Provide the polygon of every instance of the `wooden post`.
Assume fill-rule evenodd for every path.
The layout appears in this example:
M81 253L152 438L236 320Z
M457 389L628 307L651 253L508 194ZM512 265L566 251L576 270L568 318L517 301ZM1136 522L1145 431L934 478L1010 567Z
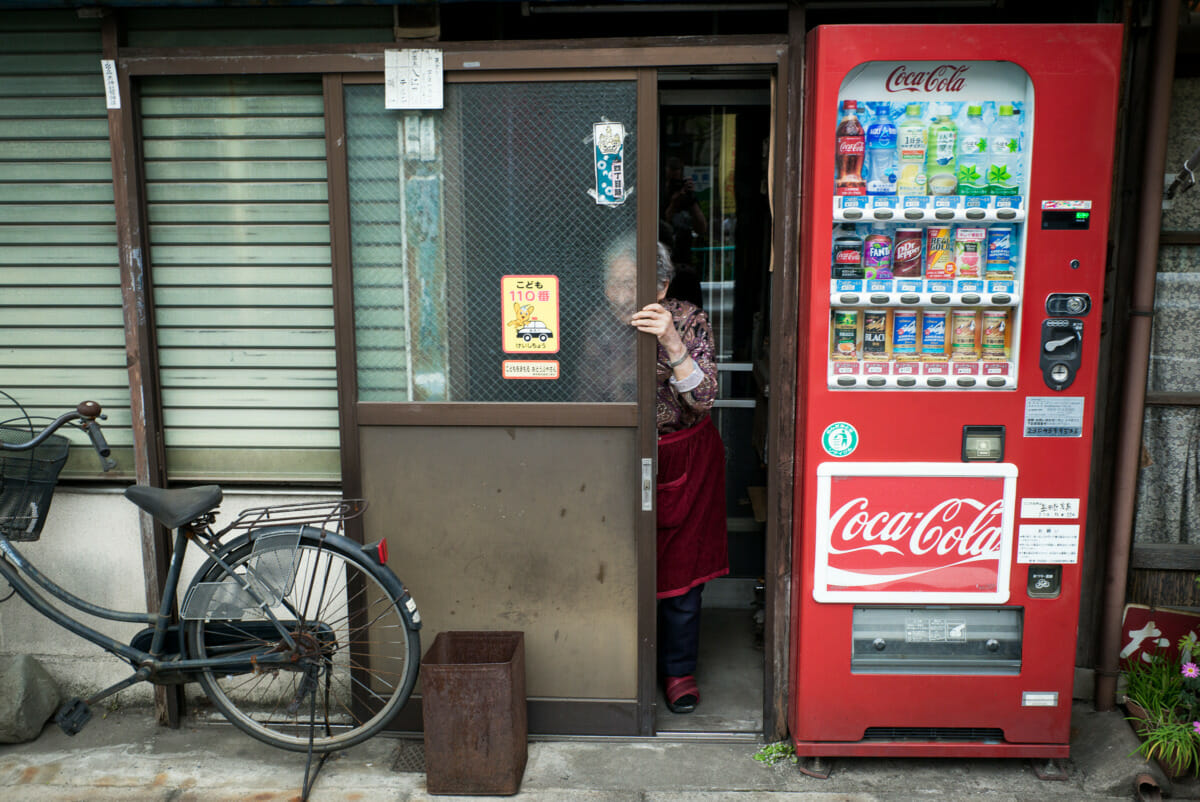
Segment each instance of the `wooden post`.
M128 71L121 69L119 17L109 12L102 19L103 59L113 61L116 69L116 98L110 98L108 116L123 310L130 392L135 471L138 484L160 487L166 486L165 455L163 448L157 359L154 335L152 290L149 269L144 195L134 93ZM160 609L171 552L169 533L145 513L140 513L140 524L147 609L156 613ZM160 724L179 728L183 686L157 686L155 696L156 718Z

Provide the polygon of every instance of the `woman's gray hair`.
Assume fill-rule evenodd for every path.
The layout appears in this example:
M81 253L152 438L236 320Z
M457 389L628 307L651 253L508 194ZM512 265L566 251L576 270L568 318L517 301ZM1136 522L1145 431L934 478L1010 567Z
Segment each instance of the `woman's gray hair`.
M605 270L610 269L618 260L627 259L636 264L637 258L637 239L635 233L630 233L619 238L608 250L605 256ZM675 275L675 268L671 258L669 249L662 243L658 241L657 245L656 268L656 280L659 286L668 285L673 279Z
M669 249L661 242L657 242L656 275L658 286L668 286L673 279L675 274L675 267L671 259Z

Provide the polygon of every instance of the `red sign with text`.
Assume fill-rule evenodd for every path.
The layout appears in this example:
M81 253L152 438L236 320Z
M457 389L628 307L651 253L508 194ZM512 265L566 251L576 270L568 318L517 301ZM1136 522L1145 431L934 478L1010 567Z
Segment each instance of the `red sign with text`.
M902 464L828 463L819 471L817 560L814 596L818 601L926 602L965 601L996 603L1007 601L1012 531L1012 489L1016 469L1004 464L984 466L960 464L915 466L921 474L895 473L909 467Z

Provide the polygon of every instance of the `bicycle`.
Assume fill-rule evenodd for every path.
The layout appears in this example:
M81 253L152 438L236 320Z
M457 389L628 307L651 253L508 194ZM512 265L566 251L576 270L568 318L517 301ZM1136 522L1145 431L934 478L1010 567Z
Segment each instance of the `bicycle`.
M223 493L217 484L173 490L131 485L124 496L176 535L159 612L153 613L117 611L90 604L48 579L15 548L12 542L38 540L70 441L55 431L67 425L86 431L105 471L116 467L98 421L106 419L99 404L87 400L34 433L32 419L21 409L28 428L0 424L0 577L40 614L131 664L133 675L84 699L72 698L59 709L55 721L69 736L78 733L90 718L93 704L139 682L166 685L197 681L213 704L232 724L259 741L287 750L323 755L358 744L381 731L409 699L419 672L419 611L401 581L387 566L386 541L364 546L343 535L344 522L362 515L367 503L358 499L250 508L217 532L212 529ZM129 644L121 643L52 606L34 585L75 609L111 621L146 624ZM184 591L178 623L172 621L187 544L198 546L208 557Z

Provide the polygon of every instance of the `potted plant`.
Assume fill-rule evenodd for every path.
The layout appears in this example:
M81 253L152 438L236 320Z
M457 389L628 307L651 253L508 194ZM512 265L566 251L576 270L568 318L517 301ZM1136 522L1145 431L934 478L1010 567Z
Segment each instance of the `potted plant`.
M1149 661L1136 660L1130 662L1124 672L1129 718L1142 741L1135 752L1158 762L1170 777L1200 773L1200 666L1192 659L1193 652L1200 652L1195 634L1190 633L1179 642L1179 658L1173 659L1161 654L1151 655Z

